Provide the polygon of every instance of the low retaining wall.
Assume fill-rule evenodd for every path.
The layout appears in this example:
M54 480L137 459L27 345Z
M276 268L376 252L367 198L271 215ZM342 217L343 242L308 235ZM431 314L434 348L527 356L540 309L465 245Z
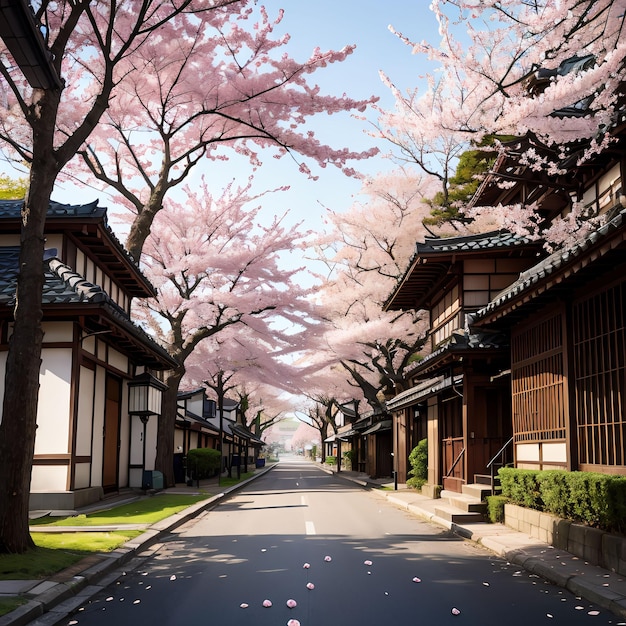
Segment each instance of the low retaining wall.
M550 514L510 504L505 504L505 524L513 529L531 536L558 549L564 550L590 563L626 576L626 537L611 534L604 531L586 526L562 519Z

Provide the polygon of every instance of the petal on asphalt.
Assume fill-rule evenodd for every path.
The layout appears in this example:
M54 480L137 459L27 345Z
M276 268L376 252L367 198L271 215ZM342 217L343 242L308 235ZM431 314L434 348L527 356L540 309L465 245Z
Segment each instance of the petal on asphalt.
M243 609L248 608L249 605L246 603L241 603L239 607Z
M287 623L287 626L300 626L300 622L298 620L294 619L290 619Z
M313 583L309 582L310 583L306 583L308 584L306 585L309 590L313 590L314 588L315 587Z
M417 583L421 583L421 579L417 577L412 578L413 582Z
M272 602L269 600L267 599L263 601L263 607L264 607L268 608L272 606Z
M286 603L289 608L294 608L297 606L297 602L295 600L291 599L288 599Z
M370 560L365 560L364 563L366 566L370 566L372 565L372 561Z
M170 581L172 581L176 580L176 575L172 575L170 578Z
M308 569L310 568L310 564L308 563L304 563L303 567L304 569Z
M452 612L453 615L458 615L462 612L460 610L456 608L452 608L451 612Z
M588 612L588 615L593 616L595 616L599 615L600 612L596 610L593 610Z
M324 561L329 562L333 559L329 556L325 556L324 559Z

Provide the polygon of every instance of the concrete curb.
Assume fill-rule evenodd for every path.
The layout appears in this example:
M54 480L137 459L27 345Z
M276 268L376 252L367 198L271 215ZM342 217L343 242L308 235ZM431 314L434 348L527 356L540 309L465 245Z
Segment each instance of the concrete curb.
M66 617L79 606L113 582L120 576L119 568L153 547L162 536L171 532L201 513L212 509L247 485L273 469L277 464L272 464L245 480L207 499L194 504L179 512L152 525L145 532L108 554L104 555L101 561L82 571L67 582L58 582L43 580L26 593L26 597L32 596L27 603L0 618L0 626L24 626L30 623L34 626L52 626Z

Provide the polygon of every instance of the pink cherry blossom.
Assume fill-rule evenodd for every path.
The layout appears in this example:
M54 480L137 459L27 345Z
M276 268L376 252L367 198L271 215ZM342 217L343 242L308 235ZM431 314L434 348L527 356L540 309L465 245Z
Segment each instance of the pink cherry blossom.
M372 565L372 561L370 560L365 560L364 563L366 566L370 566Z
M287 626L300 626L300 621L299 621L296 619L291 619L287 622Z
M266 599L267 600L264 600L262 604L264 606L262 607L268 608L272 606L272 602L270 600Z
M306 585L309 590L313 590L315 587L313 583L309 582L310 583L306 583L308 584Z
M417 577L414 577L413 580L413 582L417 583L421 583L421 579Z
M243 609L248 608L249 605L246 603L241 603L239 607Z
M295 600L291 599L289 599L288 601L287 599L286 605L290 608L294 608L297 606L297 602Z
M453 615L458 615L462 612L460 610L456 608L452 608L452 611L451 611Z
M329 562L333 559L329 556L325 556L324 559L325 562Z
M308 569L310 568L310 564L308 563L304 563L303 567L304 569Z

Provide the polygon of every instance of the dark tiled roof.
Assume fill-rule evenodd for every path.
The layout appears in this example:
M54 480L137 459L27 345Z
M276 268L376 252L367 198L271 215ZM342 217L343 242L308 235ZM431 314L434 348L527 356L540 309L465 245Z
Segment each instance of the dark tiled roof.
M107 208L98 206L98 201L82 205L69 205L51 201L47 212L46 223L46 233L62 231L70 233L85 248L90 250L107 268L107 272L125 288L131 296L139 297L154 296L154 288L143 274L137 263L124 247L108 224ZM23 200L0 200L0 232L19 232Z
M109 300L108 296L100 287L89 282L66 265L54 257L44 261L44 271L45 275L42 299L42 304L77 303L82 302L103 303ZM18 265L20 247L2 247L0 251L0 303L9 305L14 302L17 283Z
M446 254L460 252L481 252L486 250L503 249L509 249L522 246L532 242L529 238L514 234L503 230L480 234L446 238L426 238L423 243L417 242L415 256L423 256L435 254Z
M567 248L553 253L526 271L521 273L519 279L503 291L485 307L469 316L469 322L473 323L486 317L497 309L504 307L513 300L536 288L543 291L548 290L548 286L541 288L541 284L544 280L564 272L567 267L575 264L592 248L609 239L611 235L626 228L626 208L607 223ZM579 265L578 269L574 269L568 274L573 274L583 268Z
M141 328L133 323L124 310L117 305L100 287L89 282L53 255L57 252L51 250L43 262L44 276L44 283L42 295L43 306L62 305L71 308L92 304L99 305L106 313L106 318L120 329L110 335L111 341L120 343L122 351L132 350L135 357L147 359L146 364L160 370L166 363L169 367L177 365L169 353ZM0 247L0 306L11 307L15 300L19 262L19 246Z
M449 277L452 263L462 257L493 257L497 255L526 254L536 250L539 244L525 237L502 230L480 234L448 238L428 238L416 244L416 250L405 273L399 280L396 287L384 304L384 310L396 310L416 308L424 308L433 290L442 289L441 281Z

